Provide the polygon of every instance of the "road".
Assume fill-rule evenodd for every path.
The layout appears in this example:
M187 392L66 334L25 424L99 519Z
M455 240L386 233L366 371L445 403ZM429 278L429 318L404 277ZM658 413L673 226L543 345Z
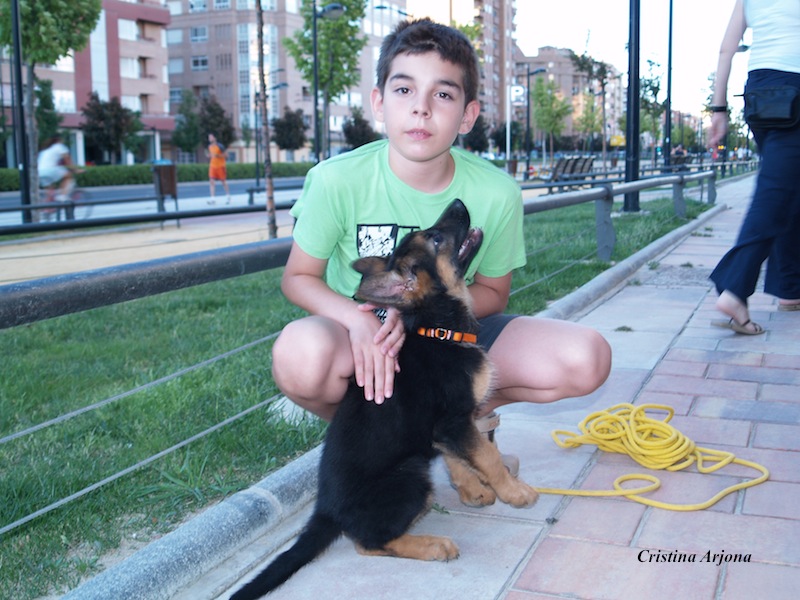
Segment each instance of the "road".
M89 188L85 189L92 200L132 200L128 202L98 205L94 207L91 214L91 218L106 217L131 216L156 213L157 207L154 185L150 184ZM178 184L178 206L181 211L207 209L210 194L208 182L187 182ZM300 177L274 179L276 203L284 205L296 199L300 192L304 178ZM245 206L249 200L248 189L255 187L255 179L229 181L233 206ZM0 226L10 226L22 223L21 211L5 212L0 211ZM0 196L0 209L16 206L20 203L20 192L2 192ZM217 185L217 206L222 205L225 201L224 191ZM170 199L166 199L165 204L166 211L175 210L175 203ZM256 202L263 204L263 192L256 196ZM260 182L262 189L265 183L262 178Z

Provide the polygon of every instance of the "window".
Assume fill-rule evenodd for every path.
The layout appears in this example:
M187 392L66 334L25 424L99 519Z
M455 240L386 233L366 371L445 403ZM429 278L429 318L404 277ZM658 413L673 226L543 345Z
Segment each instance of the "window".
M75 92L71 90L61 90L55 89L52 91L55 110L61 113L72 113L76 112Z
M173 16L182 14L182 0L169 0L165 3L169 11L169 14Z
M125 19L118 19L118 33L119 39L125 40L136 41L138 36L138 30L136 21Z
M190 36L191 42L204 42L208 40L208 30L207 26L191 27L190 30Z
M120 104L124 107L137 112L141 111L141 100L139 96L127 96L123 95L120 99Z
M230 0L214 0L214 10L222 10L229 9L230 7Z
M207 0L190 0L189 5L190 13L203 12L207 12Z
M184 72L184 62L182 58L170 58L168 64L168 74L180 74Z
M172 104L180 104L182 101L182 92L183 92L182 88L170 88L169 93L169 102Z
M125 57L120 57L120 76L127 78L139 78L139 65L137 59Z
M191 61L191 71L208 71L208 57L204 55L202 56L192 56Z
M170 29L166 31L166 39L168 45L177 45L182 43L183 39L183 29Z

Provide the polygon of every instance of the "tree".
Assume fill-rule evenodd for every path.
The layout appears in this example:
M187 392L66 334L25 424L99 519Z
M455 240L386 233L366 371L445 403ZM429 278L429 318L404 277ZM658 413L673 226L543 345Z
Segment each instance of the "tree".
M52 87L52 81L48 80L38 80L38 85L35 93L37 100L35 111L35 116L38 132L38 147L42 147L44 143L53 137L59 134L60 125L64 118L56 112L53 98Z
M642 115L642 130L651 133L653 142L652 155L652 162L654 167L656 164L656 140L660 139L659 133L661 130L661 117L665 110L664 104L658 100L661 83L661 78L655 71L661 66L652 60L648 60L648 77L641 78L640 89L640 103Z
M319 132L315 131L318 124L314 124L314 134L325 140L328 120L328 107L331 99L341 95L360 81L360 67L359 63L361 52L367 43L367 37L362 34L361 22L365 15L366 0L341 0L337 2L345 8L344 16L337 19L317 18L317 36L318 82L323 100L323 116ZM304 80L313 85L314 77L314 64L312 30L313 9L312 2L305 1L302 5L302 13L304 20L304 27L297 30L293 37L282 40L285 48L294 61Z
M139 114L121 105L119 99L115 97L106 102L101 100L96 92L92 92L82 112L84 118L83 131L88 146L94 148L103 153L108 153L110 164L117 164L118 160L122 155L123 145L127 150L134 151L145 141L139 134L144 128L139 118Z
M225 110L215 97L201 98L199 113L199 125L202 137L208 134L214 134L217 139L223 146L228 147L236 140L236 134L235 129L230 118L225 114Z
M19 4L21 45L23 50L23 61L26 65L28 85L25 90L26 100L26 125L28 137L30 176L30 189L38 190L38 173L36 167L37 139L36 124L32 108L34 104L34 68L36 64L54 64L69 53L82 50L88 42L90 34L94 30L100 15L102 0L75 0L68 2L61 0L43 0L29 1L21 0ZM0 47L9 48L13 45L12 34L10 0L0 0Z
M586 150L592 137L597 133L601 132L600 114L595 103L594 95L586 92L583 96L583 109L575 121L578 132L582 134L583 138L583 149Z
M173 143L184 152L189 153L194 153L204 142L197 109L197 100L194 94L189 90L184 89L182 92L181 102L176 119L176 126L172 136Z
M533 114L536 126L548 135L550 142L550 154L552 162L555 139L563 131L565 124L564 120L572 111L572 107L568 101L562 97L554 80L546 83L544 78L537 78L532 92Z
M483 115L479 115L474 124L472 129L469 133L462 135L462 140L464 147L473 152L481 153L489 150L489 141L487 133L488 128Z
M512 121L510 126L511 148L512 152L521 150L524 140L523 126L518 121ZM507 123L502 123L495 128L490 134L491 142L498 148L500 152L504 152L506 147L506 135ZM509 159L512 157L505 157Z
M347 145L353 149L359 147L375 140L380 139L380 135L373 129L369 123L363 116L363 111L361 107L353 107L351 110L351 117L345 120L343 127L343 131Z
M296 150L303 147L307 141L307 137L304 131L309 128L304 124L302 108L292 111L287 105L284 109L283 117L273 119L272 124L274 131L274 139L279 148L286 150Z
M570 51L570 59L577 70L586 74L589 81L590 92L594 92L591 88L592 81L596 81L600 89L601 105L601 112L602 152L602 161L605 166L607 150L606 143L606 89L611 72L611 66L604 62L595 60L585 52L580 56L576 55L573 51Z

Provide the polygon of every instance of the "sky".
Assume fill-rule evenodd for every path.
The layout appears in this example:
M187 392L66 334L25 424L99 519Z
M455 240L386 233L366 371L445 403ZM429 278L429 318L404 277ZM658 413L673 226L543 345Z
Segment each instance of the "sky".
M629 36L629 0L517 0L517 43L526 56L536 56L539 47L550 46L571 49L580 55L585 51L594 59L611 64L627 76L628 58L626 47ZM710 94L709 76L716 71L719 49L735 0L673 0L673 35L671 101L673 110L699 115ZM667 85L669 10L670 0L640 0L640 77L648 74L647 59L661 64L662 92L660 100L664 101ZM739 53L734 59L728 90L728 103L734 110L742 108L742 99L732 97L742 92L746 78L747 53ZM744 35L748 41L749 32Z

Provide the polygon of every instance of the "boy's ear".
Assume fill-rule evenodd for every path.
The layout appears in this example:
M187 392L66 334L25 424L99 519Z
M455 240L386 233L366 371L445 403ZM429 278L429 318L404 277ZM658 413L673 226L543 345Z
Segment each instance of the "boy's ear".
M466 105L463 117L458 131L461 134L466 134L471 131L480 113L480 104L477 100L473 100Z
M371 103L373 115L375 119L379 122L384 123L383 100L383 95L379 89L376 86L371 93Z

